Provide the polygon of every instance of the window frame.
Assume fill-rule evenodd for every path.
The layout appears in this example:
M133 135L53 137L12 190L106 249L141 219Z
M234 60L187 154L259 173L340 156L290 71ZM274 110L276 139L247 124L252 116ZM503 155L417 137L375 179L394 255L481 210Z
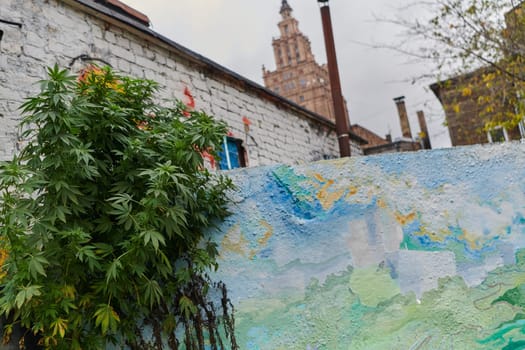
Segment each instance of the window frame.
M218 163L218 170L230 170L237 169L237 167L232 167L232 162L230 156L230 151L229 146L230 142L236 143L237 151L239 168L247 167L247 157L245 148L243 146L243 140L239 139L229 136L223 136L222 150L218 153L220 154L224 153L226 158L226 162L227 168L221 168L222 158Z
M509 140L508 132L507 132L506 128L505 128L501 126L497 126L491 129L492 130L487 131L487 138L489 143L493 143L508 142ZM493 139L492 132L497 131L502 130L504 141L494 141Z

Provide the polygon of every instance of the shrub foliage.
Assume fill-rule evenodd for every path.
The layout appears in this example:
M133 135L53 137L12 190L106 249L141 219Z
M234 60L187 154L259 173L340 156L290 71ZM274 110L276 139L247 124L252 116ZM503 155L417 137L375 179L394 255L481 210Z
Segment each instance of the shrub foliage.
M21 326L37 336L42 347L52 349L101 349L111 343L126 344L133 349L154 349L169 348L204 349L205 343L213 349L228 347L236 349L231 308L224 285L212 283L206 271L217 266L216 244L206 239L205 229L226 216L227 192L232 185L226 177L208 172L203 165L202 152L214 154L226 131L226 127L202 112L190 111L181 101L165 108L156 103L157 84L152 81L120 76L108 68L91 67L79 77L55 67L48 69L49 79L41 82L41 92L24 103L22 107L25 116L21 125L28 143L12 161L0 164L0 243L7 254L2 268L0 311L5 319L4 340L9 340L14 326Z

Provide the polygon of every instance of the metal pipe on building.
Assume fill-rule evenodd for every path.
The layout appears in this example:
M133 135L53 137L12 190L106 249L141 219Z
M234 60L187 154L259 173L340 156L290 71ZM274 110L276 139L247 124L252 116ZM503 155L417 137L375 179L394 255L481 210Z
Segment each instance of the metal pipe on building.
M341 157L351 157L349 126L350 124L345 112L345 104L342 92L339 73L331 19L330 9L328 4L329 0L318 0L320 7L324 36L327 57L327 61L335 116L336 124L336 129Z
M421 137L423 145L423 149L432 149L430 141L428 129L426 121L424 112L422 111L417 111L417 114L421 132Z
M405 96L399 96L401 97L394 98L398 111L400 122L402 134L403 138L412 139L412 135L410 126L407 112L405 102Z

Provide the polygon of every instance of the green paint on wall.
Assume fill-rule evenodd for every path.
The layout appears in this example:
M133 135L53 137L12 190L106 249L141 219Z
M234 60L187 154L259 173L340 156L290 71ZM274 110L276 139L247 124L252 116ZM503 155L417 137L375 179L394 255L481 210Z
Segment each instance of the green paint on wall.
M525 306L525 285L521 285L517 287L509 290L505 292L502 296L498 298L493 301L493 304L499 302L506 302L512 305L517 306L524 308Z
M390 299L400 293L399 285L391 278L389 269L373 268L355 270L350 279L350 285L353 292L359 297L362 304L365 305L375 307L380 303Z
M324 283L313 279L305 291L288 291L272 300L252 300L249 308L245 303L238 309L237 324L241 348L256 349L250 344L258 344L261 349L303 350L308 348L322 350L358 350L411 349L430 350L442 348L491 350L498 349L523 349L525 322L518 307L506 302L492 302L512 294L505 286L508 281L522 281L525 277L525 272L515 265L498 268L489 274L486 281L474 288L469 288L460 276L439 279L439 287L424 294L418 302L414 294L400 295L399 289L391 279L387 269L376 268L356 269L328 277ZM257 331L252 327L257 324Z
M299 202L307 201L306 202L312 201L314 197L313 192L307 189L308 186L302 186L306 183L309 183L310 179L305 176L296 174L293 168L286 166L280 166L274 169L272 173L278 183L282 185L289 193L292 196Z
M525 349L525 341L519 341L515 342L511 341L510 343L503 348L501 349L504 350L521 350Z

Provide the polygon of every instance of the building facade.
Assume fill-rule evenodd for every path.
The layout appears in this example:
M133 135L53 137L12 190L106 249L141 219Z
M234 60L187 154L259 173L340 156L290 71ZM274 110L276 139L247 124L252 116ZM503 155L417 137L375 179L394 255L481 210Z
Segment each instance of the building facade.
M501 32L500 53L506 56L501 60L490 65L486 65L467 73L458 75L445 80L434 83L430 87L443 106L451 140L453 146L480 144L519 140L525 138L525 126L518 111L523 102L522 92L524 87L523 80L523 51L525 47L525 2L519 3L505 14L505 28ZM512 127L507 127L503 125L517 125Z
M281 19L278 24L280 37L273 39L272 43L276 68L273 72L263 67L263 78L266 87L281 96L321 115L334 123L335 117L328 69L326 64L321 65L317 63L312 52L310 41L300 30L298 20L291 15L293 11L287 0L282 0L280 11ZM392 142L391 138L387 139L360 125L356 124L349 126L352 134L361 138L367 142L361 145L364 155L389 152L413 151L421 149L418 142L413 142L411 137L405 136L406 130L410 129L405 111L405 118L399 119L403 125L404 139L400 141ZM345 107L345 112L348 119L348 111Z
M46 67L57 64L61 67L68 68L74 73L89 63L107 64L124 74L157 81L160 85L159 99L184 99L186 88L192 93L197 108L227 123L234 142L224 143L242 145L248 167L278 163L296 164L337 157L338 147L334 123L311 111L282 97L263 87L151 30L148 18L116 0L2 0L0 9L0 160L10 159L23 144L18 127L21 118L19 108L24 99L38 91L38 81L46 77ZM358 141L352 144L352 154L361 154Z
M299 22L292 15L292 9L287 1L283 0L280 12L282 18L278 25L281 37L274 38L272 43L276 67L276 71L270 71L263 67L263 77L265 86L276 93L302 106L335 122L335 116L333 108L328 69L326 64L322 65L317 63L312 52L310 40L299 30Z
M432 84L430 87L443 106L452 146L457 146L503 142L521 139L524 131L521 125L511 128L498 127L490 129L485 128L489 122L497 117L496 112L500 114L506 111L510 114L514 113L512 106L507 104L491 106L491 100L487 101L493 94L483 81L488 74L495 74L494 69L486 66L470 73L454 77L445 81ZM502 92L507 89L497 87L508 83L504 77L497 77L493 83L496 91Z

